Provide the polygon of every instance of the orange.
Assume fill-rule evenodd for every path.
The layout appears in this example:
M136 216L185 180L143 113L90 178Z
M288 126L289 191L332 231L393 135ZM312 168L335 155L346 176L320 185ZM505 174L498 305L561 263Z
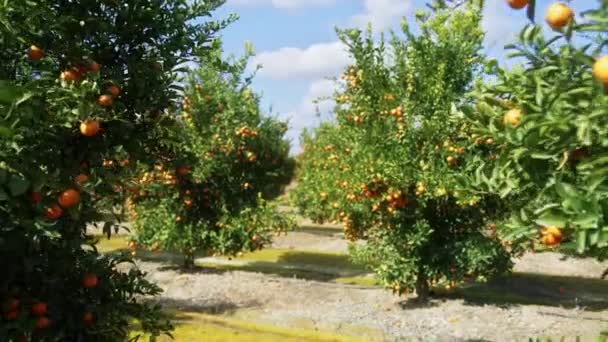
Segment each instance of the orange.
M80 131L83 136L91 137L97 135L100 129L100 124L98 120L91 119L87 119L80 124Z
M4 313L4 318L8 321L16 320L18 318L18 314L19 314L18 310L12 310Z
M18 309L20 303L19 299L14 298L10 298L4 303L3 307L3 311L14 311Z
M555 29L559 29L564 27L569 24L572 20L574 16L573 12L566 4L560 3L555 3L549 6L545 19L551 28Z
M34 191L30 193L30 201L34 204L35 204L39 203L42 199L42 194L39 192Z
M78 80L79 76L78 76L77 72L76 72L72 70L66 70L61 73L60 78L65 81L67 81L69 82Z
M93 323L93 314L90 312L86 312L83 314L82 321L84 326L88 327L92 325Z
M511 109L504 114L503 121L504 123L512 126L516 126L520 123L522 118L522 114L521 110L517 109Z
M99 72L101 68L100 64L98 64L98 63L93 61L89 65L89 71L92 72Z
M53 204L53 205L44 209L44 214L47 219L52 220L56 220L60 218L63 214L63 212L62 208L58 205L57 204Z
M32 45L29 50L28 52L28 56L29 60L34 61L38 61L42 59L44 55L44 54L43 50L34 45Z
M47 304L42 302L38 302L38 303L33 304L30 310L31 313L36 316L42 316L46 314L47 312Z
M98 284L98 279L96 275L92 273L88 273L84 275L82 279L82 284L84 288L90 289L95 288Z
M514 9L521 9L527 6L529 2L529 0L507 0L509 6Z
M58 199L58 203L63 207L65 208L69 208L74 206L79 203L80 199L80 194L77 190L73 189L70 189L63 191L60 195Z
M80 174L76 176L75 179L74 179L77 184L82 184L86 183L89 179L89 176L85 174Z
M494 143L494 139L490 138L486 139L485 143L488 145L493 145Z
M43 316L37 319L35 327L39 330L47 328L50 324L50 320L47 317Z
M178 167L177 170L176 169L178 175L183 176L187 175L190 171L188 166L184 165L182 165Z
M108 92L114 96L118 96L120 93L120 89L119 87L115 85L112 85L107 88Z
M553 246L558 244L561 242L563 235L561 231L558 227L548 226L543 228L541 233L542 235L541 241L546 245L549 246Z
M446 158L446 162L447 161L449 165L451 165L455 164L456 160L456 158L452 156L449 156Z
M593 66L593 74L596 79L601 82L605 84L608 83L608 55L601 57L596 60Z
M109 95L101 95L98 99L98 103L102 106L108 107L106 106L111 106L113 103L112 97Z

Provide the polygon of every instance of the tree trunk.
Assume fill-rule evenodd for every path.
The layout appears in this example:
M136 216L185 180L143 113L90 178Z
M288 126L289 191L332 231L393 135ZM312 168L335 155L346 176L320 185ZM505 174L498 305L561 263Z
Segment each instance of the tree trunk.
M417 277L416 288L416 292L418 301L423 302L428 302L429 298L429 284L426 276L423 272L419 272L419 273Z
M195 268L194 267L194 254L189 252L186 252L184 255L184 268L189 269Z

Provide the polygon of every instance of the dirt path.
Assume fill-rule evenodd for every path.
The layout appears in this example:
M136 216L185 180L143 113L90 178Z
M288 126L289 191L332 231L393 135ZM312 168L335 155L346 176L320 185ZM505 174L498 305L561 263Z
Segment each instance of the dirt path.
M608 281L597 279L608 264L589 259L567 259L557 253L527 254L516 262L515 275L484 285L474 284L434 299L430 305L422 307L414 305L404 297L399 298L378 287L340 284L329 281L316 281L265 273L248 272L218 268L200 268L192 272L184 272L173 265L150 261L139 261L140 268L149 273L149 277L165 290L160 301L168 307L240 319L262 324L291 328L328 331L380 341L418 340L423 341L463 341L468 340L513 341L536 337L584 336L596 342L600 332L608 330ZM339 227L320 227L308 223L299 231L278 238L272 247L297 251L316 250L335 253L345 253L347 248ZM244 264L242 259L233 259L235 264Z

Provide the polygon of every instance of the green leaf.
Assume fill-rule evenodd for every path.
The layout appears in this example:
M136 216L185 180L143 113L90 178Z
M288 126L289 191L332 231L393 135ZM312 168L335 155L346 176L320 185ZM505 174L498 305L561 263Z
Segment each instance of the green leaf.
M6 81L0 81L0 103L9 105L13 103L17 98L21 96L22 92L21 88L13 85Z
M534 222L537 224L541 226L552 226L556 227L561 228L565 227L567 222L566 218L554 211L548 211L543 214L537 218Z
M580 228L584 229L588 229L597 228L599 224L599 220L600 218L598 214L596 213L582 213L578 215L577 215L573 221L571 222L575 225Z
M577 231L577 251L578 253L582 253L584 252L586 248L586 244L587 232L586 230L581 230Z
M14 197L19 196L25 193L27 190L30 184L27 180L19 176L13 175L10 179L8 185L9 190L12 196Z

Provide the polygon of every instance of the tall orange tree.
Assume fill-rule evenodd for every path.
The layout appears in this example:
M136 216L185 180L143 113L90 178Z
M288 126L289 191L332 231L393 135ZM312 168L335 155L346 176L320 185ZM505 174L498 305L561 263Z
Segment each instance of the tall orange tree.
M480 52L483 34L480 27L481 3L474 1L455 8L436 0L431 13L417 12L418 35L407 23L403 24L403 39L394 34L390 40L376 41L371 33L366 34L357 29L338 32L355 62L342 76L342 86L336 90L336 124L325 124L304 139L304 149L295 197L302 211L318 220L329 219L343 221L346 236L351 240L362 239L367 243L353 246L353 256L375 271L381 283L399 293L415 290L420 300L427 300L432 285L443 284L449 288L467 279L484 279L508 271L511 265L506 246L493 234L494 220L501 218L508 203L491 194L486 196L457 190L471 181L475 145L464 117L454 115L454 110L471 87L473 79L479 74L484 59Z
M222 51L219 47L206 59L202 66L189 73L184 100L175 120L178 129L174 130L173 143L165 146L164 160L153 168L144 168L140 177L136 180L138 192L130 197L134 214L134 238L139 244L156 249L170 250L183 253L186 267L193 267L195 254L212 254L233 255L240 252L260 249L270 242L271 234L291 228L292 222L266 201L279 195L291 180L294 162L289 155L289 143L283 138L288 125L260 111L259 96L250 90L251 78L244 75L249 55L235 61L222 59Z
M94 242L87 234L87 226L105 220L104 231L109 235L112 225L110 213L126 192L125 181L136 161L150 162L158 159L168 128L161 116L179 99L179 89L175 82L180 65L206 54L216 32L231 20L219 22L203 20L223 1L149 1L139 0L115 1L15 0L0 3L0 173L0 267L4 273L0 279L0 341L55 340L117 341L126 338L134 318L144 330L156 335L167 331L169 324L161 319L158 308L145 304L142 297L158 294L160 289L147 281L136 268L123 272L118 271L119 265L129 259L101 255L95 250Z
M511 57L517 58L522 63L509 71L492 64L489 69L494 81L479 84L472 94L473 105L464 107L463 111L470 120L476 135L496 141L491 151L497 158L492 164L479 158L476 188L483 192L491 192L525 199L513 208L510 219L499 225L499 233L506 239L527 247L558 247L602 257L608 257L608 227L606 216L608 202L606 160L607 156L606 143L608 104L608 58L606 54L608 24L608 2L599 0L596 9L577 14L565 3L555 3L550 6L541 23L525 27L521 32L517 43L507 46ZM549 38L542 34L542 25L550 29Z

